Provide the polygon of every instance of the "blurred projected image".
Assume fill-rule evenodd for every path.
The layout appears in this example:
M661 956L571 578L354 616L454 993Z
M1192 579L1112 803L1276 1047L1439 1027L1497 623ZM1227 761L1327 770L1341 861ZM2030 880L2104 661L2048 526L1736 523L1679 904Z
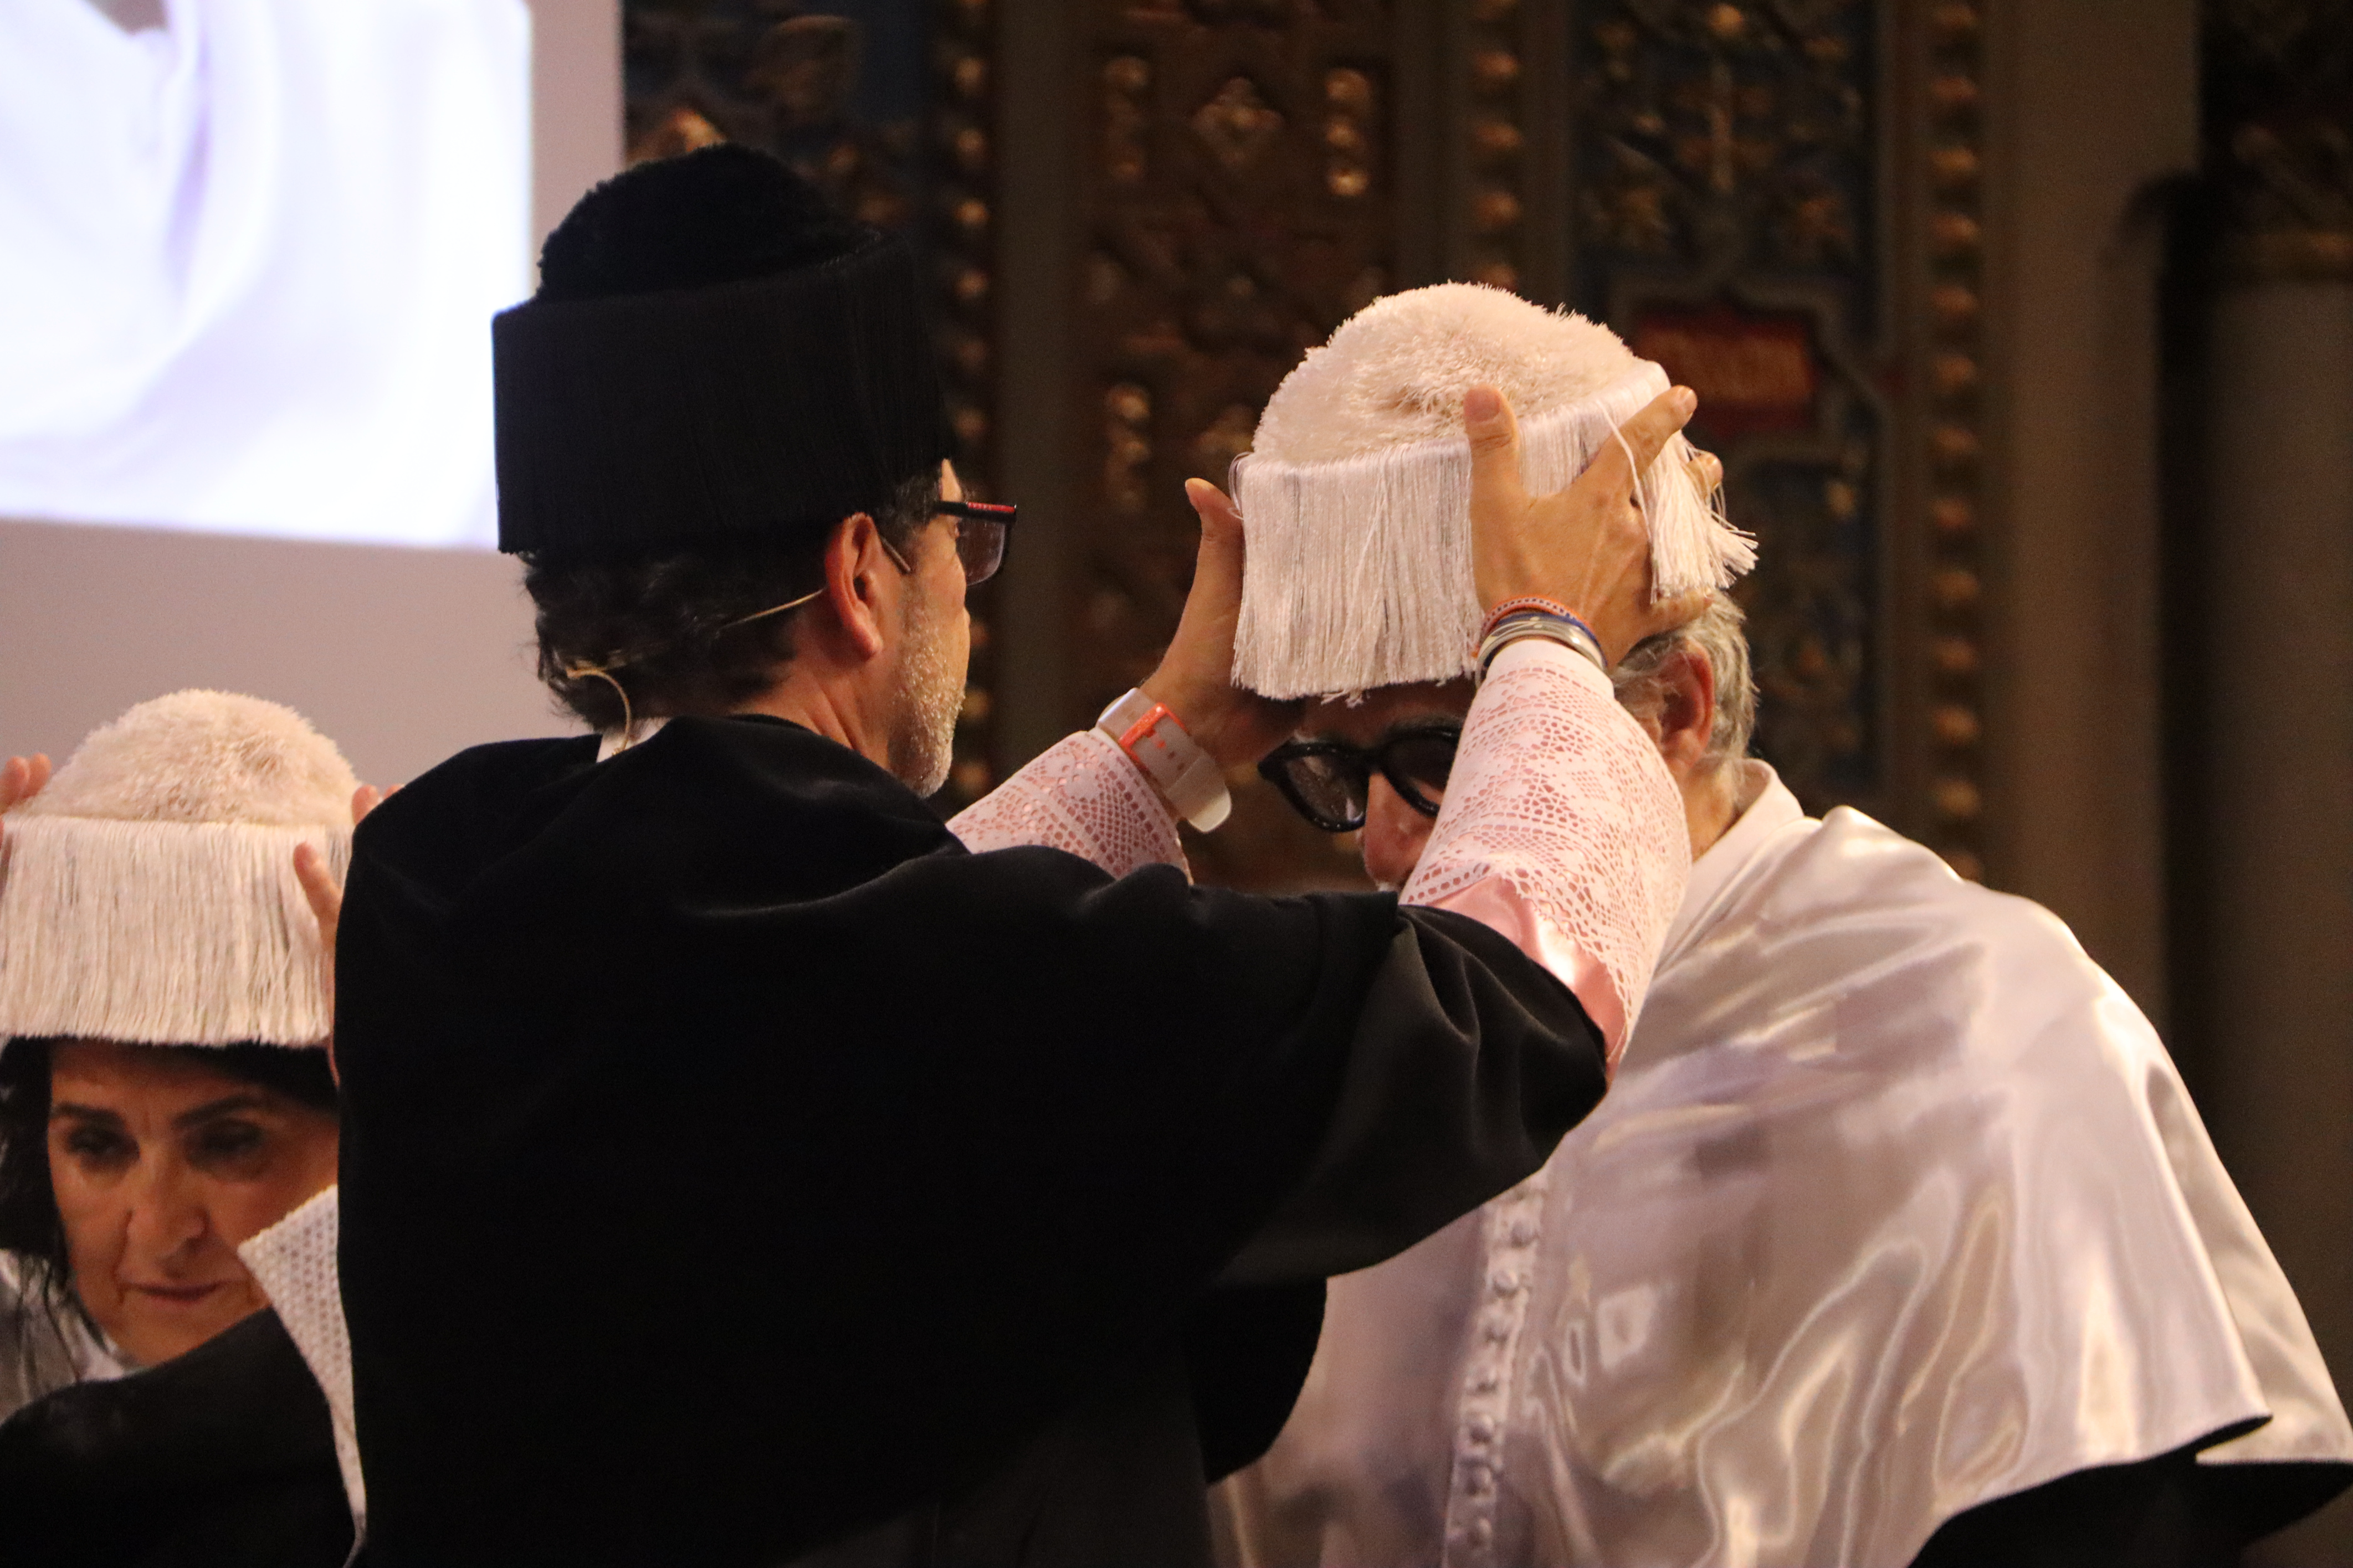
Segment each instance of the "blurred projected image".
M523 0L0 0L0 515L369 542L484 546L494 541L489 317L528 292L530 24Z

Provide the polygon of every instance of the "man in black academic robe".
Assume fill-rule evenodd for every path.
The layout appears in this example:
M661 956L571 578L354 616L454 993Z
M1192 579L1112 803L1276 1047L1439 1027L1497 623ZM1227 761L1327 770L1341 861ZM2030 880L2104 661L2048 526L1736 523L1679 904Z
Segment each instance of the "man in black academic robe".
M338 1047L345 1097L341 1258L374 1562L398 1566L551 1563L1180 1564L1207 1561L1203 1481L1271 1439L1312 1352L1323 1277L1386 1258L1533 1171L1604 1089L1603 1049L1578 996L1485 925L1383 894L1268 900L1197 888L1167 864L1122 876L1049 847L972 852L929 811L964 676L963 586L995 567L1004 521L957 504L908 259L894 243L829 216L781 166L729 147L631 172L589 195L547 246L539 296L499 322L502 542L526 555L549 682L603 737L483 746L434 769L359 830L339 944ZM1282 738L1289 714L1228 685L1241 542L1236 519L1211 505L1193 602L1123 747L1246 763ZM1614 650L1658 625L1622 485L1542 538L1503 538L1503 578L1569 594ZM1071 818L1108 809L1092 785L1071 796ZM1681 417L1628 434L1653 452ZM1203 770L1157 782L1190 799Z

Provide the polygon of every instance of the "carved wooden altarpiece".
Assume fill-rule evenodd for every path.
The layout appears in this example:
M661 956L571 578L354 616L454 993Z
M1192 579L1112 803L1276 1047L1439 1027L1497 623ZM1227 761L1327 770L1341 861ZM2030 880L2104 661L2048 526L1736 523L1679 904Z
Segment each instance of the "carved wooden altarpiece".
M1071 636L1095 700L1147 668L1180 604L1192 539L1177 481L1219 469L1288 364L1371 292L1459 276L1593 313L1702 393L1701 438L1726 457L1733 514L1764 541L1764 565L1744 590L1763 694L1757 744L1811 809L1854 803L1930 841L1967 875L1982 875L1983 545L1981 98L1984 16L1975 1L1469 0L1448 5L1401 0L1159 0L1067 6L1090 44L1083 125L1084 324L1071 380L1094 404L1071 461L1089 477L1092 528ZM1325 881L1349 847L1302 837L1271 800L1242 788L1238 826L1200 847L1203 874L1262 887Z
M1039 101L1000 101L1007 0L804 6L777 0L630 0L628 11L632 154L655 155L723 135L776 149L875 221L908 226L930 249L967 471L987 486L1004 423L1034 413L993 405L1001 365L1033 348L1001 335L992 309L1000 276L1053 247L1071 280L1060 357L1045 378L1062 396L1061 623L1022 663L976 676L960 755L958 787L970 793L1023 758L987 752L992 691L1057 666L1051 689L1072 726L1147 671L1176 622L1196 538L1181 480L1222 476L1284 372L1376 293L1457 276L1594 313L1702 393L1702 437L1725 455L1733 514L1764 542L1763 567L1743 590L1764 694L1757 742L1812 809L1854 803L1932 842L1968 875L1981 872L1984 540L1980 0L1011 0L1063 54L1060 89ZM1312 832L1245 774L1233 826L1192 846L1203 879L1265 888L1347 884L1355 847ZM1058 220L1035 233L1006 230L1002 188L1026 177L994 155L1022 115L1063 138Z
M1743 5L1699 0L1588 0L1575 26L1574 300L1701 394L1696 438L1725 456L1731 514L1761 539L1761 568L1741 590L1761 689L1757 744L1811 810L1852 803L1926 838L1968 875L1981 875L1982 507L1982 10L1973 0L1913 5L1821 0Z
M1085 678L1075 696L1083 715L1147 675L1174 627L1190 576L1197 530L1180 489L1188 475L1223 481L1269 395L1303 354L1354 310L1398 284L1396 95L1400 65L1392 7L1377 0L1295 5L1284 0L1173 0L1072 7L1088 30L1087 139L1080 186L1083 245L1075 387L1082 401L1079 510L1095 521L1074 561L1074 650ZM1308 829L1247 769L1231 778L1238 811L1219 835L1190 841L1198 876L1258 886L1344 883L1354 875L1354 845Z

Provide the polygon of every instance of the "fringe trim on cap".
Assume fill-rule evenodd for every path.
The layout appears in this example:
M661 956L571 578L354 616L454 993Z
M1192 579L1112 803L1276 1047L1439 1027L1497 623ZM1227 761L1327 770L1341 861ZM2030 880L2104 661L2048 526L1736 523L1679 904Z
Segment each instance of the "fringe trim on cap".
M292 868L293 848L306 840L321 849L340 879L351 858L349 830L213 823L156 823L12 814L0 844L0 1037L78 1037L147 1044L322 1044L332 1029L331 1004L318 926Z
M1482 616L1472 565L1469 443L1452 438L1416 443L1357 458L1303 467L1247 456L1235 466L1234 497L1246 522L1247 558L1233 674L1237 684L1275 700L1346 695L1396 684L1447 680L1472 673ZM1690 475L1693 448L1678 435L1641 480L1641 497L1651 536L1654 592L1662 598L1728 586L1755 563L1755 542L1726 521ZM1623 423L1670 386L1663 370L1648 363L1592 399L1521 422L1523 476L1531 495L1566 489Z

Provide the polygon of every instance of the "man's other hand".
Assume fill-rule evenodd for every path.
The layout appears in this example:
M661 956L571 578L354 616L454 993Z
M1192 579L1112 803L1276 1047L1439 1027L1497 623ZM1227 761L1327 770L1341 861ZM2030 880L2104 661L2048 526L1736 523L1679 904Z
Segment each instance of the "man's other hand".
M1567 490L1535 498L1524 488L1518 424L1507 399L1494 387L1475 387L1464 398L1464 420L1472 449L1474 576L1482 610L1526 595L1562 602L1592 629L1612 666L1640 640L1688 621L1706 605L1705 594L1664 603L1652 602L1649 531L1635 500L1637 481L1696 410L1696 398L1686 387L1671 388L1628 420Z
M1224 768L1254 763L1289 736L1303 709L1299 702L1276 702L1235 686L1231 678L1241 595L1245 551L1243 521L1230 500L1213 483L1194 478L1185 487L1202 525L1196 574L1175 637L1157 668L1141 689L1175 715L1189 735Z
M339 927L342 889L323 856L314 846L305 843L297 846L293 853L293 868L319 926L323 948L331 965ZM373 786L363 785L354 793L351 807L354 827L378 805L398 790L398 784L381 791Z
M47 754L37 753L29 757L11 756L0 768L0 813L5 813L37 795L49 780L53 770ZM0 836L5 836L5 825L0 825Z

